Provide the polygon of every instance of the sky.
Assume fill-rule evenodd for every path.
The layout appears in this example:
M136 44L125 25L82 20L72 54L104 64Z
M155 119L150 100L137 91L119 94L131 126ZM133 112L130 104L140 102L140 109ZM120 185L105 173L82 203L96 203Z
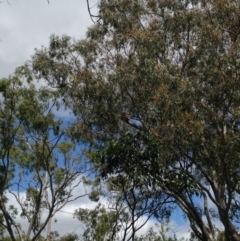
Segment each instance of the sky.
M0 77L6 77L13 72L15 68L21 65L33 55L35 48L41 48L41 46L48 46L49 38L51 34L61 35L66 34L76 38L84 38L86 30L92 23L87 10L86 0L50 0L49 5L47 0L2 0L0 3L0 14L1 18L0 23ZM94 7L98 0L90 0L90 5Z
M84 38L87 28L93 24L89 16L87 9L86 0L50 0L49 5L47 0L2 0L0 4L0 14L1 18L0 23L0 78L7 77L14 72L15 68L25 63L34 54L34 50L48 45L50 34L62 35L66 34L77 39ZM60 212L56 216L57 221L52 224L52 231L58 231L60 235L73 232L78 233L81 228L81 223L72 218L72 214L76 208L83 207L93 207L94 203L90 203L89 198L85 197L67 206ZM188 236L188 223L182 223L180 227L176 221L177 215L182 216L181 212L175 214L175 219L172 223L172 227L182 236ZM90 4L93 8L93 13L96 12L96 6L97 0L90 0ZM83 186L79 186L74 192L78 193L83 191ZM143 232L152 225L154 221L152 221L141 231ZM14 204L15 201L9 195L10 203ZM24 221L18 220L24 225Z

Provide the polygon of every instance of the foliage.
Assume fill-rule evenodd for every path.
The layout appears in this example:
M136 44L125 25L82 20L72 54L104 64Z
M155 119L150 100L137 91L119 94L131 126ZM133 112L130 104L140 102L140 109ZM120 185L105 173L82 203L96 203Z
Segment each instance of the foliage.
M94 240L103 241L108 239L112 240L115 240L116 235L117 237L117 232L120 227L116 227L115 220L116 222L116 213L112 211L108 212L100 203L96 208L92 210L80 208L76 210L74 216L79 219L78 220L82 222L84 227L84 231L81 240L88 241L96 241Z
M166 197L183 210L195 236L200 240L216 240L218 234L213 221L220 221L224 228L224 234L227 241L240 241L236 225L240 222L239 185L240 178L239 149L239 122L240 116L239 105L240 101L239 66L240 33L239 26L240 6L238 1L228 0L170 0L99 0L99 15L97 21L88 31L85 40L71 41L70 37L51 36L49 47L37 51L26 68L26 76L46 80L50 87L57 88L64 101L66 107L71 108L76 116L76 121L70 131L72 138L87 142L90 148L88 155L94 164L99 176L104 180L126 177L128 183L138 183L133 187L135 191L144 190L145 197L151 197L154 189L161 190L160 199Z
M59 241L78 241L78 235L74 233L69 233L67 234L66 234L59 239Z
M71 233L67 234L63 236L58 240L60 241L78 241L78 235L74 233Z
M0 104L0 181L1 185L0 196L0 226L4 228L9 235L12 241L18 240L23 241L29 240L33 241L38 239L41 235L42 231L50 224L52 216L69 202L84 195L80 193L76 196L72 198L72 192L81 182L81 177L85 172L87 167L82 162L79 153L75 151L75 143L69 139L63 127L63 121L57 118L53 112L54 108L58 108L59 102L57 93L53 90L46 87L37 88L29 78L29 84L25 81L21 80L21 67L15 74L7 79L0 79L0 93L1 97ZM28 224L27 230L24 230L19 223L19 219L25 219ZM12 196L15 200L14 204L10 203L8 200Z
M74 216L83 224L84 230L83 234L81 236L80 240L89 241L103 241L108 240L119 241L117 240L126 241L130 240L139 241L176 241L176 238L171 237L168 233L170 229L169 223L163 222L160 226L156 226L157 230L159 227L159 232L154 232L152 227L146 233L141 235L137 235L137 231L141 229L145 225L138 219L132 221L131 210L126 209L121 203L117 203L115 198L113 201L114 205L110 203L107 210L102 204L98 204L95 209L88 209L80 208L76 210ZM143 214L139 217L143 219ZM116 208L118 205L120 208ZM115 208L112 207L115 205Z
M165 223L162 223L160 227L160 228L159 232L157 232L153 231L153 228L151 228L145 233L147 234L140 235L142 236L136 238L136 241L177 241L177 238L175 236L173 237L168 234L169 230L169 225ZM183 240L182 238L181 240Z

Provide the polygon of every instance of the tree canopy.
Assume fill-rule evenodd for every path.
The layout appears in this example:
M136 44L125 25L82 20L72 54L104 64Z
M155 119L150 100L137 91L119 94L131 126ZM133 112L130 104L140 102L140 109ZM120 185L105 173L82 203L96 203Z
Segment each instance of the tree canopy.
M154 204L160 204L158 212L148 209L152 216L160 219L169 214L174 206L180 207L188 220L195 237L201 240L217 240L218 231L215 225L215 220L222 224L225 241L239 241L238 226L240 219L239 187L240 175L239 149L240 139L239 119L240 115L239 55L240 39L240 2L231 0L119 0L99 0L99 14L94 25L88 30L85 39L73 40L67 36L51 36L49 46L36 51L33 57L22 70L22 74L30 78L46 81L50 88L55 88L66 108L70 108L76 116L75 123L68 128L72 139L87 143L89 148L85 153L92 162L99 180L98 184L107 183L109 192L119 192L123 202L130 207L135 201L136 196L142 197L136 211L151 207L151 200L155 200Z
M39 240L44 229L46 228L49 235L51 230L49 227L52 217L69 202L87 194L80 193L73 197L73 190L82 182L82 178L85 174L87 170L87 165L82 162L81 153L75 151L76 144L70 140L63 125L63 121L54 116L54 108L58 108L58 94L53 90L44 87L38 88L32 83L21 80L20 68L15 74L7 79L1 79L0 84L1 101L0 104L0 144L1 148L0 155L1 159L0 164L0 225L2 229L8 233L12 241ZM27 229L22 227L18 222L20 218L26 220L28 224ZM12 196L15 201L14 203L9 203L8 199Z

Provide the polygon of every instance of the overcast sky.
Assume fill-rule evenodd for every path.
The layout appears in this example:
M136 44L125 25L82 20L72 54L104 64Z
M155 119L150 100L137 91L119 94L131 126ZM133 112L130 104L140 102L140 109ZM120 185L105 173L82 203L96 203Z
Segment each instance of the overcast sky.
M1 18L0 23L0 77L6 77L13 72L16 67L23 64L34 53L34 49L37 48L48 45L49 37L52 34L62 35L66 34L76 38L83 38L87 29L92 23L87 10L86 0L50 0L50 4L45 0L2 0L0 6L0 14ZM97 0L90 0L90 3L93 7L97 2Z

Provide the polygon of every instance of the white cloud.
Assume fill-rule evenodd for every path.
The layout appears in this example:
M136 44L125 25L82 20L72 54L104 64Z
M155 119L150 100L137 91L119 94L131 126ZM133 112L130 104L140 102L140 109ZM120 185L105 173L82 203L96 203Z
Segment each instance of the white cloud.
M51 230L56 231L62 236L68 233L77 232L75 233L80 234L82 231L82 226L81 222L76 219L73 218L73 214L76 209L81 208L87 208L92 209L98 204L95 202L91 202L93 201L89 200L88 196L84 196L74 201L69 203L65 206L58 212L56 214L52 219L52 226ZM88 188L81 183L79 186L74 189L73 193L73 197L77 197L77 196L85 194L88 190ZM15 198L11 193L7 194L8 201L8 205L14 205L19 211L20 207ZM26 219L21 218L20 216L20 212L16 219L16 222L21 224L23 230L26 231L29 225ZM25 197L26 197L25 192L20 192L19 195L21 200L24 201ZM42 221L44 221L48 212L45 211L42 216ZM46 233L46 229L43 233L44 236ZM106 201L102 199L103 203ZM17 192L13 193L17 194Z
M96 207L97 203L89 200L88 196L84 196L74 201L69 203L60 211L54 216L51 223L52 228L51 229L52 231L56 231L62 236L68 233L76 232L79 236L83 230L83 224L78 220L73 218L73 214L76 209L80 208L84 208L93 209ZM176 234L178 238L185 237L183 238L188 238L190 234L189 230L189 226L187 222L178 223L173 220L172 219L169 225L170 226L169 235L174 236L172 235ZM141 235L146 233L152 227L156 232L160 231L160 227L155 225L157 221L153 219L150 219L143 228L140 229L137 233L137 235ZM85 193L88 188L81 183L73 192L73 196L77 196L77 195ZM27 221L23 219L18 216L17 220L22 226L25 231L28 226ZM18 206L14 197L8 193L9 205L13 205ZM108 203L106 198L101 198L100 202L106 207L108 207ZM25 198L25 193L21 192L20 194L23 199ZM46 213L43 213L42 221L46 217ZM144 223L145 216L139 221ZM46 229L43 233L43 235L46 235Z
M80 208L84 208L93 209L96 207L97 203L89 200L88 196L84 196L74 201L69 203L60 211L56 214L52 220L52 231L56 231L62 236L68 233L76 232L79 236L83 230L83 224L78 220L73 218L73 214L76 209ZM187 220L183 220L182 213L175 210L173 217L170 221L169 226L170 229L168 233L171 237L175 235L178 239L183 238L188 239L191 231ZM150 219L143 228L140 229L137 233L138 236L146 233L151 227L156 232L160 232L160 224L156 225L157 221L153 219ZM85 193L87 188L81 183L73 192L73 196L77 196L77 195ZM18 215L17 220L22 226L25 231L28 226L27 220L21 219ZM9 205L12 204L18 206L13 196L9 194L8 197L9 201ZM108 203L106 198L103 198L99 201L108 208ZM19 194L25 199L25 193L23 192ZM215 221L214 224L218 227L220 223ZM43 214L43 219L47 216ZM145 217L140 220L143 222ZM45 236L46 232L43 233Z
M51 0L49 5L46 0L8 0L10 1L5 1L0 4L0 14L1 18L0 25L0 77L6 77L13 72L16 67L24 63L34 53L34 49L43 46L47 46L51 34L61 35L66 34L76 38L83 38L87 29L92 23L87 10L86 0ZM90 2L92 6L98 1L96 0L91 0Z

